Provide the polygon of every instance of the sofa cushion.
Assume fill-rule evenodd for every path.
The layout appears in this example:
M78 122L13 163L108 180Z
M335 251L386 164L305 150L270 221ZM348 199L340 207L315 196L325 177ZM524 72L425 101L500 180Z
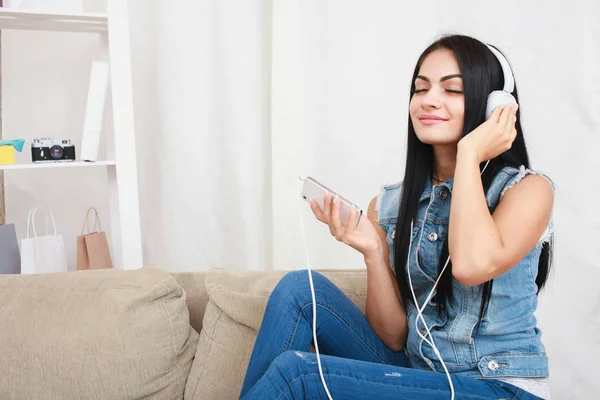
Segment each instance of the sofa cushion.
M249 360L269 295L279 281L288 271L260 272L234 272L222 270L211 270L206 277L206 287L209 298L206 308L195 359L186 385L185 400L216 399L238 399ZM366 270L319 270L343 291L364 311L366 301Z
M0 276L0 399L182 399L199 334L190 327L185 293L170 274L155 268L146 267L135 271L107 270L94 270L40 275Z

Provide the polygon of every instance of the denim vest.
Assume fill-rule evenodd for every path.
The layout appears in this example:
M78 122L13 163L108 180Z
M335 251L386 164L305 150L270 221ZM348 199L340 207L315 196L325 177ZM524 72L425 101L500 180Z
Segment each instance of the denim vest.
M423 314L438 349L450 373L477 378L501 379L511 377L548 377L548 361L534 314L537 306L537 287L535 282L542 244L550 239L553 230L551 222L535 247L512 269L495 278L487 313L481 322L479 317L483 285L468 287L453 279L453 301L447 304L447 312L441 315L436 311L437 304L431 299ZM447 239L453 179L438 185L427 184L420 198L412 235L412 245L409 257L410 273L417 301L422 305L429 294L438 275L442 245ZM443 368L431 346L416 333L416 328L429 339L422 322L414 324L418 312L412 303L407 307L409 332L405 351L414 368L418 368L443 372ZM393 245L402 187L402 183L384 186L378 198L376 208L379 214L379 224L387 233L387 240L390 250L390 263L394 266L394 249ZM552 183L544 174L523 167L519 168L506 167L496 174L486 194L487 205L493 211L506 191L528 174L539 174Z

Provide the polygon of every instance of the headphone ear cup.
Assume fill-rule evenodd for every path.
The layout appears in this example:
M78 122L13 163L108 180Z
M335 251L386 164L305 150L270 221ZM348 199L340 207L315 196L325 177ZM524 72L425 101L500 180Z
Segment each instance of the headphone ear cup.
M496 107L506 104L517 104L516 100L509 92L501 90L497 90L499 91L494 91L488 95L487 103L486 108L486 117L485 115L486 121L490 117Z

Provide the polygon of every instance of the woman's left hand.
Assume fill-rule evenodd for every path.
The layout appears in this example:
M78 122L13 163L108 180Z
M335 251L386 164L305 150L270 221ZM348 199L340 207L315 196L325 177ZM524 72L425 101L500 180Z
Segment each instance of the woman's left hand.
M479 163L492 159L510 149L517 135L516 124L516 112L519 105L507 105L503 106L499 106L495 109L490 118L460 140L458 144L459 149L468 149L474 152Z

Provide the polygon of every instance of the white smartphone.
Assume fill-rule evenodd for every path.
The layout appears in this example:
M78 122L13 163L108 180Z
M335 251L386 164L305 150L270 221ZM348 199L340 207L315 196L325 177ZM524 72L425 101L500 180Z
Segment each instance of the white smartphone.
M358 224L363 213L362 209L339 194L318 181L311 177L301 178L304 182L304 183L301 195L304 200L310 203L310 199L313 199L322 211L324 208L324 201L325 193L328 192L333 196L338 195L341 202L340 205L340 215L341 223L345 226L347 225L351 209L355 208L357 212L356 226Z

